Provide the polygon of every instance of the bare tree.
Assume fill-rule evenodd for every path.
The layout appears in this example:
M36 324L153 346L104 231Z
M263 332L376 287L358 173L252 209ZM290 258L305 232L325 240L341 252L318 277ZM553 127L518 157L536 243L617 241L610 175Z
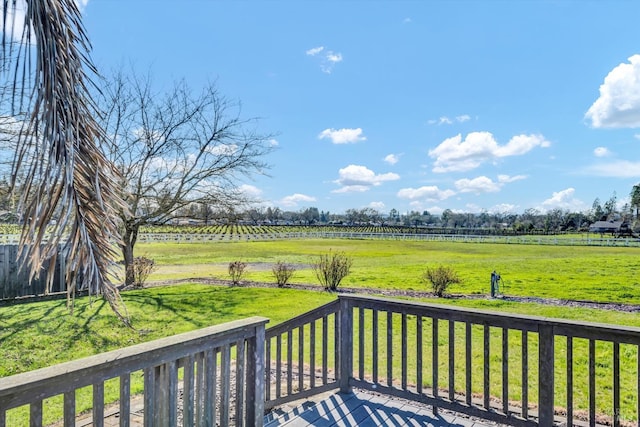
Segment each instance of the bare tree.
M121 185L128 208L118 211L123 225L121 246L125 264L127 285L133 284L132 266L134 249L141 226L151 223L163 223L169 220L176 211L190 204L201 203L224 209L241 206L250 200L239 188L240 178L262 173L268 168L263 157L272 150L271 136L256 132L256 119L241 119L239 106L220 94L215 84L209 84L197 93L193 93L185 82L177 82L170 91L160 94L153 91L150 79L117 72L105 85L100 103L104 114L104 127L110 141L108 157L119 170L122 178Z
M124 208L117 189L118 173L104 156L100 146L105 134L96 119L97 114L88 91L96 72L89 58L90 43L82 25L81 15L74 0L24 0L24 20L18 18L17 0L3 1L1 70L13 83L14 112L27 112L28 118L22 125L18 135L18 147L14 157L13 179L24 173L21 198L24 221L21 238L21 254L30 266L31 276L37 275L47 259L54 261L60 255L65 258L65 274L70 297L79 288L103 295L118 314L124 313L119 309L119 295L109 275L114 255L112 243L118 236L116 212ZM47 276L51 285L54 272L51 268Z

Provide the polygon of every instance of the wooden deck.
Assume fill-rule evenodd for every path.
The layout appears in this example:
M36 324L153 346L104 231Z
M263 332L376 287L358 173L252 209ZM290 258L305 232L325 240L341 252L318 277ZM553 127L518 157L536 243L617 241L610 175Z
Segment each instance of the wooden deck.
M297 402L295 405L276 409L265 417L264 427L300 427L304 426L333 427L350 427L354 426L363 427L385 426L396 427L412 426L447 427L494 427L499 425L486 421L482 421L447 411L440 410L437 415L433 414L431 407L418 403L383 395L357 390L350 394L343 394L335 392L330 392L307 401Z

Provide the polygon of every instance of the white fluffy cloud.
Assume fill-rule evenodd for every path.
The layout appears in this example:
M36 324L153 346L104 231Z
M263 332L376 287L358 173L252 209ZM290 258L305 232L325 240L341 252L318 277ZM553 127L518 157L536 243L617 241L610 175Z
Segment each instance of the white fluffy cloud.
M435 186L424 186L417 188L405 188L398 191L397 196L402 199L415 200L440 201L444 200L456 194L453 190L442 190Z
M239 188L240 191L247 196L251 198L257 198L261 196L262 194L262 190L252 185L246 184L242 184Z
M296 193L295 194L282 198L280 201L281 204L286 207L293 207L298 206L299 203L306 203L315 202L317 198L310 196L304 194Z
M324 46L319 46L307 50L305 53L308 56L315 57L319 59L321 69L324 73L331 74L335 65L343 60L343 57L341 53L330 50L326 50Z
M335 144L342 144L355 143L366 140L366 138L363 134L363 130L360 128L351 128L335 129L329 128L324 130L318 135L318 139L329 139Z
M621 63L605 76L604 83L599 87L600 95L586 113L585 118L591 122L591 126L595 128L635 128L640 127L640 55L636 54L629 58L629 63Z
M373 202L369 203L368 207L376 210L379 211L383 210L385 207L385 203L380 201L376 202Z
M399 175L394 173L378 174L364 166L358 165L348 165L348 166L339 170L339 178L333 182L341 186L341 188L332 192L337 193L362 192L369 190L372 186L378 186L387 181L393 181L399 179Z
M499 145L491 133L487 132L473 132L468 134L463 141L461 133L445 140L435 148L429 151L429 156L435 160L433 172L439 173L468 171L477 168L484 162L505 157L523 155L537 147L549 147L550 143L541 135L515 135L506 145Z
M470 192L477 193L497 192L500 191L501 186L489 178L485 176L481 176L473 179L463 179L457 180L454 184L458 191L462 193Z
M574 197L575 192L575 188L569 188L557 192L553 192L551 197L542 202L540 211L548 211L554 209L559 209L575 211L580 211L585 209L586 207L585 203Z
M388 154L383 160L387 163L391 165L395 165L399 160L400 159L400 155L396 154Z

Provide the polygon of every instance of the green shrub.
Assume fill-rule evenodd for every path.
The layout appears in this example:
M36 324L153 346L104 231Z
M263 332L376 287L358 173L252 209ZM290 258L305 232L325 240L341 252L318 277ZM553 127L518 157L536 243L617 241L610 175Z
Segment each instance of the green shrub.
M287 285L295 272L295 267L292 265L278 260L272 268L272 272L276 282L279 287Z
M440 265L435 268L427 268L422 277L424 283L431 284L434 294L438 297L442 297L449 286L453 284L461 283L461 280L453 268Z
M320 283L326 290L335 291L341 282L343 278L349 274L352 264L352 259L343 252L338 252L334 253L330 252L328 254L320 255L316 261L312 264L314 272Z
M245 262L239 261L233 261L229 263L228 273L231 279L233 285L238 285L241 281L245 274L247 265Z

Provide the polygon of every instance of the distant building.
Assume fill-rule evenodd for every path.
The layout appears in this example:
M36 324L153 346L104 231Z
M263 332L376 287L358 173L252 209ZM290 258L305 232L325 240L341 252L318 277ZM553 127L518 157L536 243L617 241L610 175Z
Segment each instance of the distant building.
M626 221L618 220L612 220L608 221L597 221L589 226L589 232L597 233L602 234L611 234L617 237L628 236L634 237L634 235L630 226Z

